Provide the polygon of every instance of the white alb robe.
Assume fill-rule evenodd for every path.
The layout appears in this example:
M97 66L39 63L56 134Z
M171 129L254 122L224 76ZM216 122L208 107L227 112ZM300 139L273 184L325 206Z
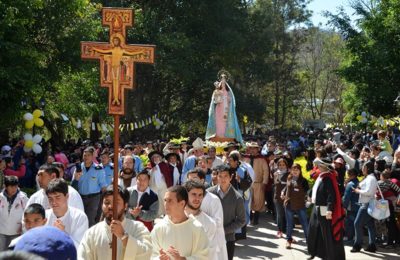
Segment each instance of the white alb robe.
M59 219L65 227L65 232L70 236L74 243L77 249L84 234L89 228L88 218L84 212L78 209L72 207L68 207L68 209L64 216L57 218L52 209L46 210L47 225L53 226L55 221Z
M150 234L147 228L141 222L128 219L125 218L122 222L122 226L129 236L126 247L124 247L121 240L117 238L117 260L146 260L150 259L152 248ZM111 247L112 235L109 225L105 221L101 221L89 229L85 234L78 249L78 260L108 260L112 258L112 251Z
M200 222L196 220L193 216L189 216L187 220L181 223L176 224L171 221L167 215L166 217L157 223L151 233L152 244L153 246L152 259L159 259L160 254L159 253L162 248L166 252L171 245L176 248L182 257L184 257L188 260L209 260L209 242L203 227Z
M222 206L221 201L216 195L209 192L206 192L201 205L201 210L214 220L217 228L215 236L216 251L217 255L217 259L222 260L227 260L228 258L226 246L226 242L225 235L223 220L223 210Z
M201 223L207 235L207 237L209 241L209 259L212 260L219 260L218 256L217 251L216 252L217 247L215 243L215 236L217 228L216 223L212 218L202 211L197 215L192 215L193 217Z
M48 198L44 189L39 189L41 190L36 191L29 199L25 208L34 203L37 203L43 206L44 209L46 210L51 208L49 203ZM82 199L80 195L73 187L69 186L68 187L68 194L69 196L68 201L68 205L69 207L73 207L83 211L84 213L84 207Z
M150 188L158 195L159 203L159 209L158 214L159 216L165 214L164 202L164 198L165 194L167 191L167 185L164 177L161 172L159 165L155 165L152 169L151 171Z

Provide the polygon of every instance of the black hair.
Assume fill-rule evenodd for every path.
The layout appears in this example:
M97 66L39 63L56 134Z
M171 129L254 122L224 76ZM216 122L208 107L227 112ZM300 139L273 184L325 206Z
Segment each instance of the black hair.
M66 195L68 194L68 185L66 181L64 179L60 178L56 178L56 179L51 180L48 185L46 191L46 195L47 195L58 192L59 193Z
M188 193L185 187L184 187L180 185L176 185L171 187L166 191L176 193L176 197L178 202L182 201L183 200L185 201L185 205L187 204L188 200Z
M386 161L382 159L380 160L376 160L375 163L377 167L376 168L377 171L382 172L385 170L386 162Z
M89 153L93 154L95 150L96 149L92 146L90 146L84 149L84 153Z
M136 178L140 175L146 175L150 180L150 173L148 168L146 168L144 169L137 174Z
M4 183L5 187L12 186L18 186L19 182L18 177L14 176L5 176Z
M62 168L64 171L64 164L60 162L53 162L52 165L58 168Z
M206 190L204 184L198 181L194 180L188 180L184 185L185 189L186 187L187 192L189 192L193 189L202 189L203 191L203 195L205 195Z
M349 169L347 172L348 176L352 176L357 177L359 172L357 169L353 168Z
M194 174L193 173L197 174L197 177L202 180L205 179L206 175L204 171L201 168L197 167L193 169L188 171L187 176L190 174Z
M118 192L121 197L122 198L124 203L128 203L129 202L129 198L130 196L128 190L119 185L118 186ZM107 196L113 196L114 192L113 185L109 185L106 189L106 190L103 195L103 199Z
M350 153L352 153L354 155L355 159L358 159L360 155L360 151L354 148L351 150L350 149Z
M41 166L40 165L39 171L43 171L50 175L54 173L56 174L56 178L59 178L60 174L59 171L55 165L45 164Z
M7 164L11 163L12 159L11 157L5 157L4 159L6 163Z
M211 146L207 149L209 150L214 149L216 152L216 147L215 146Z
M366 167L368 172L368 174L374 173L375 169L375 161L372 157L370 160L364 163L363 167Z
M229 154L229 158L230 158L235 161L238 162L240 158L240 153L238 152L232 152Z
M221 164L223 165L216 166L213 170L217 171L217 174L219 174L223 172L228 172L231 176L232 174L230 170L230 166L225 164Z
M31 214L40 214L43 219L46 218L45 214L45 210L42 205L37 203L32 203L34 204L30 204L26 209L25 208L24 215Z

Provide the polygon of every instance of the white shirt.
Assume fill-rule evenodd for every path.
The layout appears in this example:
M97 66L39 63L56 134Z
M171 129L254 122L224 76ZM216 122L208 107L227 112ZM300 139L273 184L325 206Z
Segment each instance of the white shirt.
M28 201L25 208L34 203L37 203L43 206L44 209L46 210L51 208L49 203L48 198L44 189L40 189L31 196ZM69 186L68 187L68 196L69 194L68 202L68 206L76 208L84 212L84 208L81 196L79 194L73 187Z
M7 198L4 194L4 190L0 192L0 234L7 235L16 235L21 233L22 229L22 218L26 204L28 200L26 193L19 191L14 201L9 210L10 205Z
M216 252L219 259L224 260L228 259L226 247L225 233L224 229L223 220L223 210L221 200L214 194L207 191L203 199L201 206L201 210L214 220L216 224L216 235L215 233Z
M169 163L169 165L170 165L174 168L173 173L173 185L177 185L179 181L180 175L179 171L176 165L176 164Z
M359 183L360 190L359 197L359 203L369 203L370 200L373 199L376 193L378 184L376 177L375 178L374 174L369 174L364 180Z
M181 223L174 224L167 215L163 220L157 223L151 233L152 247L153 245L152 255L152 259L159 259L160 251L162 248L166 252L170 246L175 247L182 257L187 259L208 260L209 254L209 242L203 227L200 222L196 220L193 216L189 216L187 220Z
M127 189L127 188L131 187L136 186L137 182L137 180L135 176L133 179L132 177L131 183L129 187L125 187L124 182L122 178L118 178L118 185Z
M216 223L212 218L202 211L197 215L192 215L193 217L201 223L207 235L209 242L209 259L212 260L219 260L217 252L217 246L215 242L215 237L217 229Z
M78 248L84 234L88 230L89 226L88 219L85 213L77 209L72 207L68 207L68 209L64 216L57 218L52 209L46 210L47 225L53 226L55 221L58 219L62 221L62 222L65 227L65 233L69 234L74 243L76 248Z
M129 235L126 248L125 246L124 248L121 240L117 238L117 260L146 260L150 258L152 247L151 245L150 234L148 230L143 223L125 218L122 222L122 225L125 231ZM109 226L105 221L101 221L87 230L83 237L78 249L78 260L108 260L112 258L112 249L109 247L112 240L112 234Z

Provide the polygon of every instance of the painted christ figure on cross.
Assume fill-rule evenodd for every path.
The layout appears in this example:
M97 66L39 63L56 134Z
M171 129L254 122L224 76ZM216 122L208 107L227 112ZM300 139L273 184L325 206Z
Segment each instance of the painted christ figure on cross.
M99 48L93 47L91 50L103 54L111 54L111 63L112 85L112 105L118 106L121 104L120 99L120 93L119 84L121 72L121 63L123 63L123 56L132 56L136 57L137 55L141 55L145 56L146 54L143 50L131 52L123 49L121 45L125 40L121 34L117 33L111 36L113 49L105 50ZM129 69L124 73L129 75Z
M103 8L103 18L102 23L110 28L109 34L110 38L109 43L95 42L81 42L81 58L86 59L95 59L100 60L100 86L109 88L109 114L116 115L124 115L124 95L125 89L132 89L134 86L135 63L154 63L154 52L155 46L151 45L126 44L126 28L133 25L133 14L131 9L119 9Z

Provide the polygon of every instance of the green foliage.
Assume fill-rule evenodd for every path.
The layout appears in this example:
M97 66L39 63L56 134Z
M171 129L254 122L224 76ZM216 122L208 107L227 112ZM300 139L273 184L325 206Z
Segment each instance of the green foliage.
M92 19L97 12L95 6L84 0L65 0L53 1L47 0L25 1L18 0L14 1L0 0L0 9L6 11L0 15L0 82L2 82L2 90L0 94L3 115L0 119L1 126L11 127L21 120L22 109L19 105L22 98L27 97L32 105L41 98L45 98L49 108L54 109L58 112L70 112L69 107L81 108L85 106L87 97L85 93L95 86L94 82L83 78L77 81L76 77L84 67L80 58L80 40L96 39L100 28L99 19ZM73 82L78 83L74 87L78 88L83 95L79 97L71 94L78 93L71 91L69 97L59 95L65 88L70 87ZM49 120L45 126L52 129L53 125ZM99 100L94 97L97 104Z
M108 29L101 26L100 6L129 7L135 10L135 25L128 30L127 44L156 44L156 65L136 65L136 89L127 93L127 114L120 122L131 122L158 112L168 115L175 120L160 132L150 128L127 133L124 139L130 139L141 135L155 138L159 135L182 136L201 135L205 132L208 116L208 110L218 71L222 69L228 70L233 75L229 82L237 101L236 108L239 120L246 114L250 122L268 123L272 126L295 126L300 121L302 111L292 103L302 92L300 81L308 75L298 70L300 45L306 40L304 30L300 26L308 23L310 13L307 9L308 0L270 0L244 1L238 0L166 1L68 0L41 0L23 1L0 0L0 10L5 10L0 16L0 80L2 87L0 94L3 114L0 123L10 129L19 124L24 111L16 106L24 96L36 102L42 97L46 98L45 123L54 140L61 142L66 132L72 131L72 127L48 112L64 113L70 118L90 118L102 122L111 120L106 113L107 90L98 86L99 68L98 62L81 61L79 41L108 41Z
M369 1L367 6L366 1L353 1L353 7L356 13L360 18L357 23L358 28L352 27L349 17L342 12L336 15L330 15L332 22L341 32L346 39L346 45L348 52L347 61L341 70L341 74L348 81L355 85L347 90L345 97L345 102L349 111L358 111L356 113L363 111L368 111L376 115L393 115L397 114L393 101L395 99L400 88L400 73L398 69L400 65L400 55L398 47L400 43L400 20L398 16L400 9L399 1L390 0L388 1Z

